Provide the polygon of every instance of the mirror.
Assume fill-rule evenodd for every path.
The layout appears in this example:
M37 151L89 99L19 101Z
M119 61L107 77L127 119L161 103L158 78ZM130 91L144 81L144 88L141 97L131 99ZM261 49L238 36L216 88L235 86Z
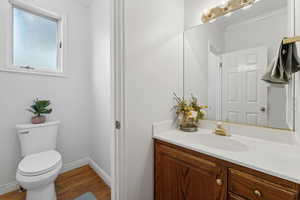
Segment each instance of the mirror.
M254 4L238 10L204 24L201 20L201 14L197 5L201 0L185 0L185 25L186 29L184 33L184 90L185 98L187 98L192 94L198 98L201 104L208 105L207 115L207 119L260 126L284 129L294 129L294 79L287 85L275 85L267 83L261 80L267 69L277 55L280 44L284 37L290 36L294 33L292 23L291 0L262 0L254 2ZM205 5L205 1L200 5ZM201 7L202 11L206 8Z

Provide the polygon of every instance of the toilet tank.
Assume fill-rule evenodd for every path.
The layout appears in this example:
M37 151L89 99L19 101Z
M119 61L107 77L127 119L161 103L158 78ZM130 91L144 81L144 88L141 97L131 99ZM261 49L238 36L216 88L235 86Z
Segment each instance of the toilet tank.
M56 143L57 139L58 129L60 122L58 121L52 121L54 122L49 122L42 124L28 124L18 125L16 126L18 135L20 140L21 149L21 153L23 157L29 155L42 152L44 151L55 150L56 148Z

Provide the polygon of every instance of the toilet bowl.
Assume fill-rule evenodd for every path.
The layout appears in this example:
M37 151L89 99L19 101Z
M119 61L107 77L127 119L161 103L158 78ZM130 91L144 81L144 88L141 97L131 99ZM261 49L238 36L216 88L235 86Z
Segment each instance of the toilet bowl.
M16 178L18 182L23 188L27 190L26 200L56 200L55 186L54 182L58 175L62 166L62 158L59 152L56 151L56 144L58 129L60 122L58 121L54 121L41 124L22 124L16 126L19 138L20 139L21 151L23 158L19 164L18 169L16 173Z
M54 182L58 175L62 167L62 159L60 153L54 150L49 150L51 151L46 151L34 154L29 155L23 158L23 160L19 163L18 168L16 175L16 179L23 188L27 190L26 200L57 200L56 195Z

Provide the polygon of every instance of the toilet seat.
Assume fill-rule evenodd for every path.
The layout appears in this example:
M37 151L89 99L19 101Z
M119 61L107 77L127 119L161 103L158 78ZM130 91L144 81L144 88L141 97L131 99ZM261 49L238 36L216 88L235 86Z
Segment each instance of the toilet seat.
M61 156L59 152L52 150L51 151L47 151L27 156L19 163L18 168L19 175L31 177L32 176L37 176L45 174L58 168L61 163Z

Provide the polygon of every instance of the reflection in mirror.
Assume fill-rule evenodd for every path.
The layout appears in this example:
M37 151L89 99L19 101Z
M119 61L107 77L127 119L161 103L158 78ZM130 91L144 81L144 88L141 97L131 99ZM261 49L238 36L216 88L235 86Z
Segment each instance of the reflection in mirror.
M206 104L209 106L207 118L211 120L216 120L270 127L286 129L294 129L294 79L287 85L275 85L267 83L261 80L267 69L274 59L278 52L281 42L284 37L290 36L291 29L290 24L289 0L262 0L254 4L251 8L238 10L231 15L222 17L211 23L203 24L187 29L184 34L184 63L185 67L184 76L184 88L186 97L192 94L198 97L201 104ZM194 0L186 0L190 6Z

